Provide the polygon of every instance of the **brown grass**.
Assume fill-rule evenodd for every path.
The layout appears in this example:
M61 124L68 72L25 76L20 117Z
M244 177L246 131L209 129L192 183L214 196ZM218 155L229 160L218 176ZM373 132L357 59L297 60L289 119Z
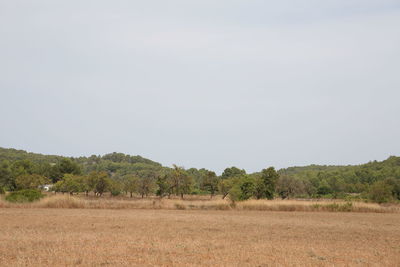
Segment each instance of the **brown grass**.
M210 200L209 198L189 199L182 200L180 199L171 199L147 198L141 199L119 198L101 197L103 198L89 198L81 196L57 195L51 195L35 203L15 204L0 200L0 208L70 208L93 209L157 209L180 210L247 210L270 211L287 211L328 212L364 212L387 213L395 213L400 212L400 205L396 204L388 205L381 205L374 203L335 201L324 200L316 201L294 200L250 200L236 203L233 205L228 199L215 198Z
M400 266L400 214L300 212L267 212L243 210L232 210L228 212L209 210L166 210L124 209L120 210L94 209L39 209L31 207L27 209L21 208L0 209L0 266L103 266L107 265L122 266L295 266ZM66 205L58 201L59 206Z

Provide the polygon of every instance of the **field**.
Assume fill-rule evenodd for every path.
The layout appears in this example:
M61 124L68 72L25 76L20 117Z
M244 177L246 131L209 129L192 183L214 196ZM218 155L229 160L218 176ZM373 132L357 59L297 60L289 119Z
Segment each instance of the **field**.
M358 266L375 265L400 266L400 213L314 212L293 212L230 210L184 210L162 209L74 209L23 207L0 208L0 266L62 266L69 265L96 266L109 265L144 266L156 265L173 266L260 266L291 265L310 266L329 265L341 266L350 265Z

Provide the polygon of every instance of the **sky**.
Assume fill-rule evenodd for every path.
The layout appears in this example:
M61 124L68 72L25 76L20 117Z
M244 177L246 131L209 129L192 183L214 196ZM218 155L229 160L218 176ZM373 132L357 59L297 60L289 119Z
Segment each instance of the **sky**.
M400 155L400 0L305 0L301 1L221 0L217 1L157 0L140 1L122 0L108 1L0 0L0 146L40 153L70 156L86 156L117 152L146 157L168 166L174 163L181 166L211 169L220 173L227 167L236 166L252 172L271 166L279 168L312 164L359 164L374 160L382 160L391 155Z

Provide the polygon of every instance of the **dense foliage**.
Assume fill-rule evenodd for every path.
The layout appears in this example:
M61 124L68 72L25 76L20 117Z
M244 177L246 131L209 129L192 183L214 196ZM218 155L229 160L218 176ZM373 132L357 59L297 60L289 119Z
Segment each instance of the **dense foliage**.
M276 171L272 166L256 173L247 174L245 170L234 167L226 168L220 176L209 170L192 168L186 169L175 165L171 168L165 167L158 163L139 156L132 156L119 153L113 153L102 156L93 155L89 157L69 158L65 157L30 153L20 150L0 148L0 188L11 191L42 188L46 185L52 187L52 191L72 194L92 192L99 197L108 191L113 197L125 192L128 196L138 195L142 198L154 194L160 197L169 197L176 194L182 198L187 194L209 194L211 198L218 193L224 198L228 196L233 202L253 198L262 198L271 199L275 197L288 198L300 197L305 198L363 198L380 203L400 200L400 157L393 156L382 162L373 161L366 164L354 166L327 166L313 165L302 167L292 167Z
M343 196L345 194L350 194L355 195L360 194L366 198L368 197L376 202L376 193L378 186L382 193L386 194L384 202L400 199L400 157L392 156L381 162L375 161L360 165L352 166L322 166L314 165L303 167L295 167L279 170L280 178L287 181L281 183L278 190L282 196L292 196L298 194L299 190L307 195L316 197L323 196L335 198Z
M28 202L32 202L40 199L45 196L40 192L41 191L30 189L25 189L23 190L11 192L9 195L7 195L5 199L10 202L21 203Z

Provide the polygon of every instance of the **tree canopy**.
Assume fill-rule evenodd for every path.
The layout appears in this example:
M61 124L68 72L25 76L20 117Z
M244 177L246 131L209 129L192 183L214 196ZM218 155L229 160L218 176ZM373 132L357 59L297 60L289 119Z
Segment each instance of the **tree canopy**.
M170 168L140 156L133 156L115 152L101 156L96 156L73 158L59 156L30 153L21 150L0 148L0 189L8 191L12 191L24 189L36 189L48 183L54 183L54 191L73 194L83 192L87 193L92 192L99 196L106 192L117 195L123 192L132 196L137 195L143 197L154 194L162 197L176 195L182 198L188 194L208 194L212 197L219 193L223 198L227 196L234 201L252 198L262 198L271 199L275 197L288 198L300 197L305 198L342 198L356 195L377 202L395 201L400 199L400 157L392 156L383 161L374 161L361 165L335 166L313 165L301 167L290 167L276 171L274 167L268 167L258 172L247 174L245 170L234 166L227 168L219 176L212 170L191 168L187 169L175 165Z

